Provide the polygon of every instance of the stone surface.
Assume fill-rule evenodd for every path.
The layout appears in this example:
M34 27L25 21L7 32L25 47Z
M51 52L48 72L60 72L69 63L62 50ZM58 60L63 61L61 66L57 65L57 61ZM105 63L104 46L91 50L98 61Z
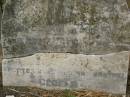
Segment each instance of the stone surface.
M126 0L127 2L128 7L130 10L130 0Z
M104 54L126 50L130 50L130 14L129 14L126 0L6 0L6 7L4 11L3 28L2 34L4 58L8 58L24 56L31 55L38 52L45 53L53 52L51 53L65 53L67 52L75 54Z
M1 26L2 14L2 0L0 2L0 45L1 43Z
M2 52L1 39L1 23L2 17L2 13L3 7L2 9L3 1L4 0L0 0L0 89L1 91L2 83Z
M3 85L8 86L35 86L47 89L82 89L80 88L88 89L106 91L114 93L121 93L125 94L126 90L127 77L128 71L128 50L130 50L130 17L126 0L6 0L5 5L5 9L3 9L2 31L1 35L3 54ZM127 52L113 53L114 52L118 52L120 51L125 51ZM104 55L95 55L97 54L106 54ZM93 55L86 55L91 54Z
M103 91L114 93L125 94L126 90L127 80L128 69L129 59L129 55L127 51L124 51L124 52L108 54L104 55L86 55L80 54L60 53L37 53L31 56L23 57L19 58L3 59L2 63L3 65L3 85L6 86L36 86L41 88L50 89L85 89Z

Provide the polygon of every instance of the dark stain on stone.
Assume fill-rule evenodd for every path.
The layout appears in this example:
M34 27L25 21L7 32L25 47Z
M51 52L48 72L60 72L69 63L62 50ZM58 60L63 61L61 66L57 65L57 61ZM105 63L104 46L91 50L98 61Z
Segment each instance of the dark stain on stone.
M47 23L48 25L57 24L62 24L60 23L64 24L64 13L63 15L64 9L64 5L63 7L64 0L48 0L48 8L47 19Z
M100 60L104 62L105 62L104 58L102 57L100 57Z
M36 56L36 58L39 62L40 60L40 56Z
M102 36L99 35L97 35L96 38L98 39Z
M30 74L31 82L35 83L36 82L35 75L32 73Z
M73 88L77 88L78 86L78 82L76 81L71 81L70 87Z
M41 83L39 84L45 86L46 84L46 80L43 78L42 77L40 74L38 81L38 83Z
M0 9L3 14L3 8L4 0L0 0Z
M5 13L5 17L2 19L6 21L7 20L11 18L15 18L15 9L17 1L18 0L11 0L11 2L10 0L11 4L8 4L8 2L5 8L6 12ZM3 0L5 1L7 0ZM9 17L9 18L8 19L8 17Z
M89 64L89 60L87 58L86 62L87 62L85 65L86 69L87 68Z
M126 0L127 2L128 7L130 10L130 0Z

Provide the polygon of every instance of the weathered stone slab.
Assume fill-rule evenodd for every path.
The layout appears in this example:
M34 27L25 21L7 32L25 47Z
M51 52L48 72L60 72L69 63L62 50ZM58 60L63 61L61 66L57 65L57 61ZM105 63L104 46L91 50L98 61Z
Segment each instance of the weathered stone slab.
M75 54L103 54L127 50L130 50L130 16L127 5L126 0L6 0L6 7L4 11L3 25L2 38L3 42L3 46L4 58L18 57L23 56L34 54L38 52L45 53L49 52L56 53L65 53L67 52Z
M87 89L98 90L115 93L124 94L125 94L126 90L127 78L128 70L129 58L129 54L127 51L123 51L125 52L107 54L105 55L86 55L80 54L60 53L38 53L31 56L23 57L20 58L4 59L2 63L3 63L3 85L6 86L35 86L47 89Z

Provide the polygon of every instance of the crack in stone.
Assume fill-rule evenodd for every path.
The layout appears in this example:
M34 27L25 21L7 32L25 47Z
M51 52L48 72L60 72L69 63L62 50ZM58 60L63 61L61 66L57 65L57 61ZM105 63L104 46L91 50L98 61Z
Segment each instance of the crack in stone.
M66 53L58 52L60 53L54 52L56 53L52 52L38 52L31 54L23 56L18 57L14 57L8 58L3 57L3 59L12 59L21 58L33 56L37 54L53 54L51 55L56 54L65 54L78 55L91 56L103 56L110 55L118 53L129 52L127 51L122 51L120 52L115 52L104 54L87 54L89 55L83 54L76 54L70 53ZM87 62L86 67L88 67L88 62L89 64L88 60L86 60Z

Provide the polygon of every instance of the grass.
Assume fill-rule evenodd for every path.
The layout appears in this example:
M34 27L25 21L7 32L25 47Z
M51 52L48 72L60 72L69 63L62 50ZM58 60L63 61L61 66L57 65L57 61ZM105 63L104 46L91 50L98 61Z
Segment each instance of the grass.
M75 97L70 90L64 90L63 92L63 96L61 97Z

